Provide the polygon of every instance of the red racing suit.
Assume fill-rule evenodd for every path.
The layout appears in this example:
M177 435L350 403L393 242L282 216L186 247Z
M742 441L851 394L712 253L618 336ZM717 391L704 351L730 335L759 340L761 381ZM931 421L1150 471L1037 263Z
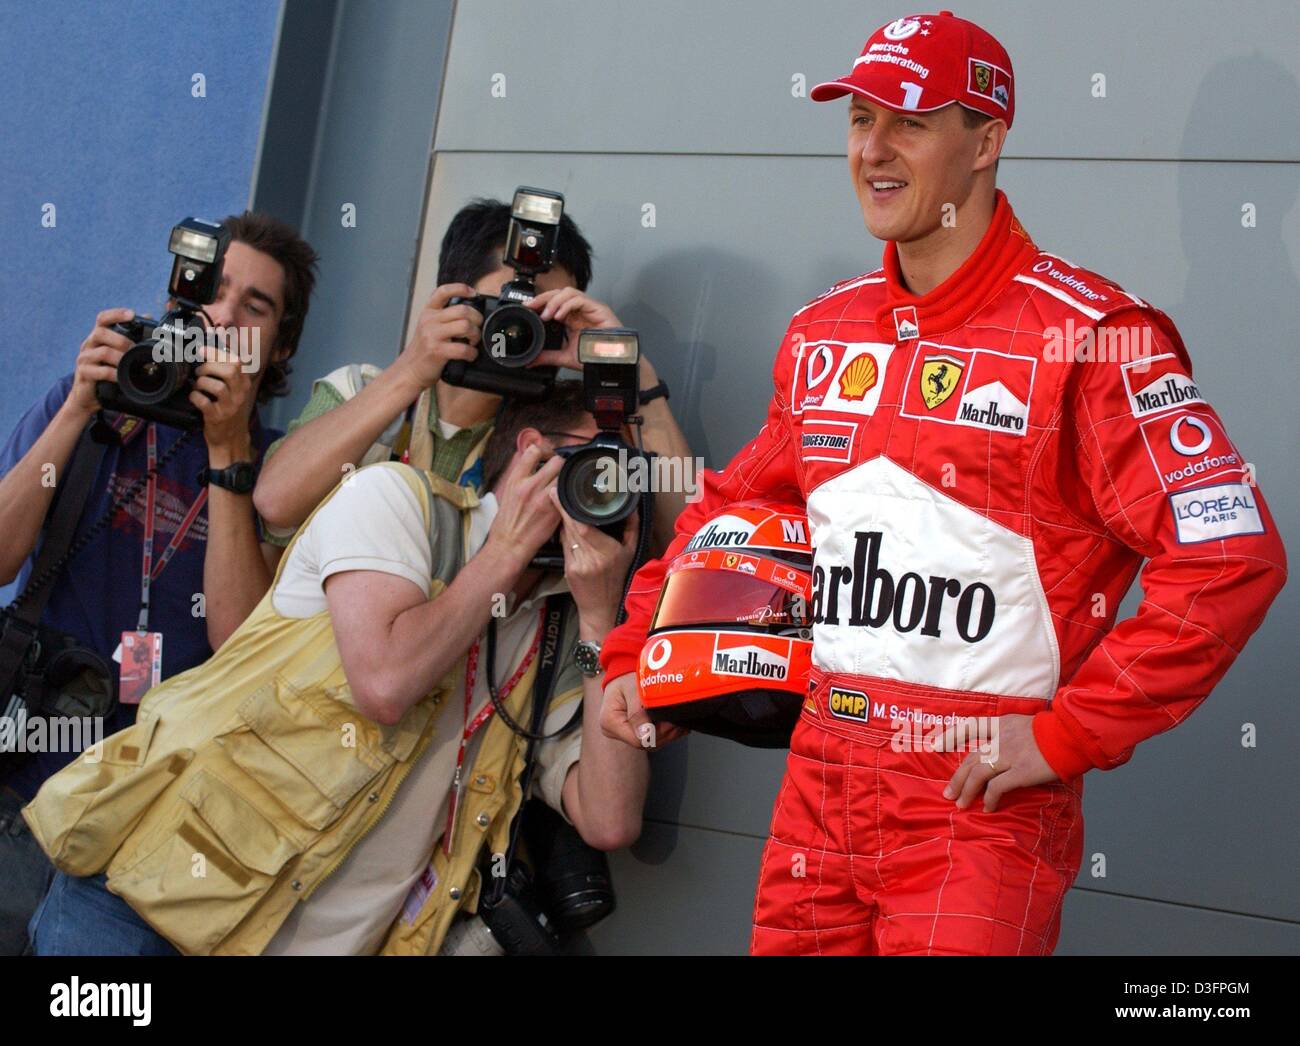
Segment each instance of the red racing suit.
M1285 553L1251 470L1196 384L1180 336L1167 316L1107 280L1036 248L999 191L994 218L976 250L942 286L919 298L904 288L892 242L878 271L838 284L796 312L775 360L773 396L764 427L681 515L674 544L637 574L627 600L628 620L608 638L602 654L607 680L634 671L666 565L702 523L728 502L759 496L806 501L814 549L812 683L791 747L760 872L752 944L754 952L1049 954L1056 944L1061 903L1078 870L1082 851L1081 774L1122 765L1139 742L1184 720L1212 690L1257 626L1285 579ZM965 755L917 742L960 716L979 720L1014 713L1033 715L1034 740L1061 781L1009 792L991 815L978 800L963 812L940 792ZM1143 600L1134 616L1116 624L1115 613L1144 560Z

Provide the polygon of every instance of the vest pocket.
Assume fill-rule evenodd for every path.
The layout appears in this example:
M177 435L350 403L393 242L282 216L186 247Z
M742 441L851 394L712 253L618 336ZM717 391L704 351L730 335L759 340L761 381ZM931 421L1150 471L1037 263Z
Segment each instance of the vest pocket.
M318 831L326 829L341 815L355 797L395 761L392 755L371 744L374 726L354 712L350 715L341 707L299 691L280 678L254 692L239 706L238 715L245 725L217 738L230 759L300 821Z
M104 869L157 797L180 775L194 754L185 748L164 759L146 762L158 718L152 715L105 739L100 753L89 750L47 781L23 814L54 866L72 876L96 875Z
M109 878L110 888L130 903L151 925L187 954L209 954L269 891L286 862L300 851L300 843L281 834L271 822L219 778L199 769L180 791L174 830L163 833L161 843L130 867Z

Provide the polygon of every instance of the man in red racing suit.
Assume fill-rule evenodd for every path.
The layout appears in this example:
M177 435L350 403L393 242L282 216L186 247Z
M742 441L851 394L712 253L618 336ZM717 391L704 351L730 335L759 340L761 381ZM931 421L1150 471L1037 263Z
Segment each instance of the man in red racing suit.
M839 283L795 313L777 354L767 423L681 515L674 545L638 573L627 599L628 620L605 643L605 729L633 743L639 714L632 677L666 565L720 505L759 496L806 501L814 548L812 680L775 807L754 909L753 952L1046 954L1056 946L1062 900L1081 864L1081 775L1125 763L1138 743L1181 722L1203 701L1253 632L1285 579L1285 554L1252 472L1196 382L1180 336L1167 316L1113 283L1036 247L998 190L981 143L971 199L988 190L982 235L921 294L926 268L907 236L888 234L882 269ZM942 72L949 57L959 105L995 117L996 154L1010 114L1010 62L991 36L945 13L900 19L873 35L852 76L822 87L853 93L849 156L868 225L888 228L895 195L927 190L927 134L946 133ZM936 74L911 98L909 73L867 55L898 54L901 45ZM1134 616L1116 624L1116 610L1144 560L1143 600ZM982 751L951 751L959 723L986 742ZM1006 92L988 105L1001 76Z

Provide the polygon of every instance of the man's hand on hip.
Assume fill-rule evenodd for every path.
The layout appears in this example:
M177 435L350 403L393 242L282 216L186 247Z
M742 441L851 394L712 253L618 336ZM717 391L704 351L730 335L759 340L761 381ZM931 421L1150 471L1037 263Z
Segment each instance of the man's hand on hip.
M1060 779L1043 757L1034 738L1032 729L1033 715L1004 715L994 719L994 732L977 750L970 752L944 788L944 798L955 799L958 809L967 809L983 791L985 812L995 812L1003 795L1015 789L1056 782ZM958 728L950 726L945 733L945 749L951 741L954 748Z

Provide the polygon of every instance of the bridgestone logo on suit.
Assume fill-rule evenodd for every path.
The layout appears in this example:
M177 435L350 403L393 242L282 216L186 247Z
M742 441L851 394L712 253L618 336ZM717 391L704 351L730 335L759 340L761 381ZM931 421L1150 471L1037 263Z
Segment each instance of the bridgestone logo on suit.
M883 533L856 531L852 566L816 564L813 573L813 597L812 616L815 624L836 626L841 623L841 596L848 601L847 625L854 627L881 628L890 623L897 632L908 633L919 628L920 635L941 637L945 602L955 601L955 627L964 642L977 643L989 635L996 617L996 598L991 588L983 582L964 583L959 579L934 575L925 578L914 572L906 572L896 579L893 573L879 564Z
M850 444L850 437L843 435L836 435L805 433L802 436L802 445L805 449L810 448L828 448L842 450L848 449Z

